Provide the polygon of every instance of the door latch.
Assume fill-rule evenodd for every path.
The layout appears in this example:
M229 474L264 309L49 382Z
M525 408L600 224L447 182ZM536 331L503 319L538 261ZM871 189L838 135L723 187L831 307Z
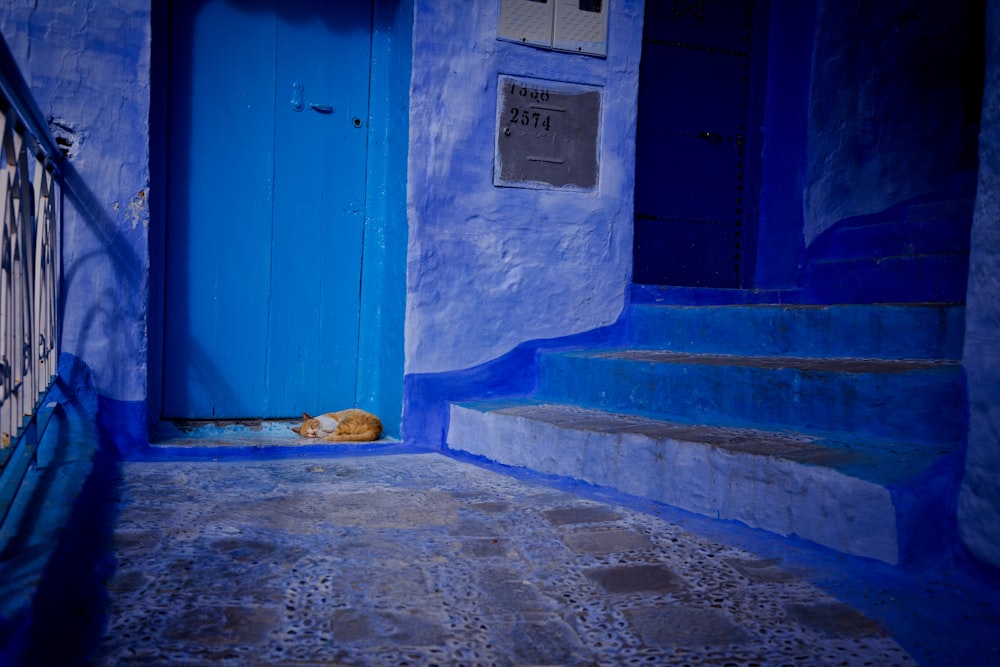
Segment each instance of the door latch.
M307 104L304 101L304 85L300 82L294 82L292 85L292 97L290 103L291 108L297 112L301 112L306 106L320 114L331 114L336 110L332 105L322 104L311 102Z

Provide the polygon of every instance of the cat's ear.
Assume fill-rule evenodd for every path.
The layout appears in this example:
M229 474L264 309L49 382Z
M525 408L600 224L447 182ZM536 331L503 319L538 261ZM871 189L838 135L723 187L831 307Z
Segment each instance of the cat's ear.
M313 417L308 414L309 413L303 412L302 415L303 419L309 420L307 419L312 419Z
M296 433L299 434L300 432L300 427L292 427L291 430Z

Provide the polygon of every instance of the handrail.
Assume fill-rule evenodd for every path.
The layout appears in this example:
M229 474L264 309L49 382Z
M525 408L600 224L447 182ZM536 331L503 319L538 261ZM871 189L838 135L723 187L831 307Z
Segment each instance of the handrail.
M40 402L55 377L59 351L58 307L61 257L59 247L62 224L62 179L57 166L63 157L5 41L0 36L0 447L1 489L16 488L28 466L34 448L35 422ZM0 517L9 508L10 498L0 497Z
M61 162L63 155L50 131L47 123L34 98L30 88L24 79L5 40L0 35L0 93L9 106L13 107L18 117L38 143L48 159L56 163Z

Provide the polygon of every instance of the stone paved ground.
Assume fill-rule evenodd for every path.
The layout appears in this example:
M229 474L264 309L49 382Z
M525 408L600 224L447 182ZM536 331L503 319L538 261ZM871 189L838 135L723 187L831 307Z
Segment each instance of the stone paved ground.
M239 462L137 462L125 464L121 514L116 536L118 571L111 584L111 621L94 666L141 665L866 665L908 665L916 663L879 625L771 560L692 534L673 522L543 485L519 480L437 454L396 455Z

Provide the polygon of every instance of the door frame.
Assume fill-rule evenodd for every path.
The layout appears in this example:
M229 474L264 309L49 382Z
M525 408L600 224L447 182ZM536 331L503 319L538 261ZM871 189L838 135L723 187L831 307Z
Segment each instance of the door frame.
M356 399L354 405L379 414L387 435L398 437L403 402L403 324L405 313L405 268L407 243L406 198L409 98L414 0L373 0L373 12L365 200L365 214L361 279L361 300ZM150 155L149 304L147 327L147 431L151 442L173 433L172 423L161 421L163 369L166 210L168 133L168 45L170 0L153 0L151 10L151 44ZM353 406L329 406L335 410Z

